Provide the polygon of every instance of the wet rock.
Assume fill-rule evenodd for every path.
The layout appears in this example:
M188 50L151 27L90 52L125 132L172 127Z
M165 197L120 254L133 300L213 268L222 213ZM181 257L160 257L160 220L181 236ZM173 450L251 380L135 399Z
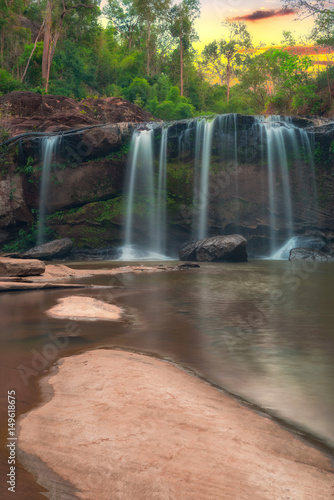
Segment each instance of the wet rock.
M18 222L31 222L33 219L32 215L26 204L23 183L23 178L14 172L11 171L1 176L3 177L0 180L0 227L4 228L9 226L14 225Z
M328 253L324 251L307 248L295 248L290 251L289 260L294 261L303 260L310 261L329 262L334 261L334 257Z
M186 269L195 268L199 268L201 267L197 264L196 264L189 262L185 262L187 263L182 263L178 265L178 269Z
M234 262L247 262L247 241L243 236L236 234L232 235L222 236L217 236L201 240L187 244L180 249L179 254L180 259L188 261L215 262L223 261Z
M45 244L37 246L29 250L22 255L22 259L36 258L46 260L50 260L64 257L69 254L72 249L73 245L72 240L68 238L64 238L49 242Z
M9 276L13 277L20 276L31 276L40 275L45 272L45 263L38 260L33 259L29 260L21 259L14 259L3 257L0 260L0 276L8 277Z

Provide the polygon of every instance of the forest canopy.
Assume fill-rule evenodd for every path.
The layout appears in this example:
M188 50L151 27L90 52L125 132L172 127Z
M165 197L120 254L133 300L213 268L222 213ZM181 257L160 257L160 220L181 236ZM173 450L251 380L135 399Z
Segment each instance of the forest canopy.
M205 45L201 51L195 50L194 43L199 40L194 25L201 12L200 0L183 0L177 3L171 0L109 0L101 11L99 0L0 0L0 95L15 90L29 90L41 93L60 94L80 100L87 97L122 97L146 109L159 118L167 120L188 118L204 114L234 112L249 114L267 113L333 115L332 101L334 74L331 57L334 45L334 2L294 0L283 0L284 8L296 10L298 16L313 16L315 25L307 40L297 40L291 32L283 32L280 46L255 46L244 21L221 21L221 37ZM310 47L322 54L321 64L304 49Z

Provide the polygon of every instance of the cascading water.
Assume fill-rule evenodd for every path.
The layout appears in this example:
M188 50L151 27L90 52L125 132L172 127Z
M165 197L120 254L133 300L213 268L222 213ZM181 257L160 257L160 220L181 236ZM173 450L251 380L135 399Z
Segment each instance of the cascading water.
M44 243L45 239L45 223L47 211L47 200L49 193L49 185L51 168L52 160L56 152L57 145L59 140L59 136L52 136L50 137L46 137L42 139L41 150L42 148L42 171L41 186L39 200L39 214L38 221L37 244L40 245Z
M208 217L209 195L209 177L210 169L211 151L214 128L217 117L212 118L214 119L200 120L197 123L196 138L196 153L198 154L200 150L200 144L197 142L202 140L201 161L200 172L198 176L199 183L195 183L194 205L196 206L196 211L198 214L197 239L202 239L208 236ZM195 163L199 160L195 159Z
M260 137L264 141L267 151L268 184L269 204L269 217L271 258L276 259L283 254L281 249L278 248L277 236L277 223L279 208L279 203L284 216L285 232L287 240L287 245L295 240L293 238L295 219L292 200L289 170L289 156L290 158L290 163L293 159L299 186L305 184L304 179L305 172L299 168L300 162L307 157L311 168L313 200L317 198L316 192L315 175L312 150L309 136L307 132L294 126L290 117L274 116L270 116L265 119L261 117L258 122L260 133Z
M270 236L270 246L272 256L277 249L277 210L278 212L277 202L278 192L276 188L278 180L282 186L283 201L285 217L285 223L288 233L288 238L291 239L293 231L293 218L291 196L289 180L288 163L286 151L286 135L284 135L288 129L282 125L282 121L280 116L271 116L265 119L260 118L259 122L260 134L261 139L265 142L267 149L268 190L269 198L269 214Z
M139 257L138 251L141 257L146 252L151 251L151 247L154 235L154 177L153 154L153 130L144 130L142 131L137 131L133 134L130 149L130 158L128 172L128 177L126 181L126 191L127 195L126 210L124 246L122 250L122 260L133 260ZM144 235L143 241L140 252L134 245L133 239L135 231ZM141 223L141 228L134 227L134 210L142 212Z
M226 169L231 177L230 188L235 190L233 194L235 201L234 205L236 222L233 224L236 228L240 225L237 222L239 218L239 187L238 164L238 114L225 114L218 116L218 126L217 124L220 146L220 159L222 164Z
M201 240L209 235L209 213L210 203L224 225L231 224L231 231L241 231L251 225L259 230L259 238L264 237L264 241L270 241L270 258L279 258L277 252L286 241L294 242L295 230L305 218L302 211L310 211L310 225L314 219L316 192L316 187L311 136L308 132L295 126L290 118L276 116L241 119L235 114L203 117L162 128L158 167L155 175L153 148L154 130L136 131L133 136L127 173L127 195L125 237L122 260L130 260L148 258L164 259L166 251L166 230L167 140L171 140L171 161L178 162L174 167L183 163L193 169L192 237ZM210 190L210 178L216 189ZM262 256L269 252L265 245ZM175 142L179 152L175 156ZM252 186L253 178L257 180ZM286 254L285 250L280 255Z
M127 195L126 208L124 245L122 251L121 260L129 261L134 260L165 260L167 215L166 210L167 153L168 127L162 129L157 187L154 183L154 130L138 130L134 132L130 147L130 157L127 171L126 190Z
M153 249L157 254L164 255L166 254L166 240L167 218L166 204L167 200L166 198L167 178L167 151L168 127L162 128L159 163L158 184L156 199L156 206L154 226L154 234Z

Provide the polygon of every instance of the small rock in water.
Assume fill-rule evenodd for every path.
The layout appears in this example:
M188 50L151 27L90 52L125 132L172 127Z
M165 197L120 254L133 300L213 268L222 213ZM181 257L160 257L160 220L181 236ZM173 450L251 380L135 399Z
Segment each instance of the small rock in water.
M178 268L181 269L196 268L200 268L200 265L188 262L184 263L182 263L178 265Z

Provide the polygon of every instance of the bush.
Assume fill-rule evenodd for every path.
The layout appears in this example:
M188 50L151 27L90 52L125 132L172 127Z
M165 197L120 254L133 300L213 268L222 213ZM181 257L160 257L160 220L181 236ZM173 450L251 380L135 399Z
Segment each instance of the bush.
M150 92L150 85L146 79L137 77L133 79L132 83L130 84L128 88L124 89L123 94L128 101L135 103L136 101L142 103L142 106L146 104L148 100Z
M12 77L10 73L3 69L0 69L0 94L5 94L16 90L20 90L22 88L22 84L19 81Z

